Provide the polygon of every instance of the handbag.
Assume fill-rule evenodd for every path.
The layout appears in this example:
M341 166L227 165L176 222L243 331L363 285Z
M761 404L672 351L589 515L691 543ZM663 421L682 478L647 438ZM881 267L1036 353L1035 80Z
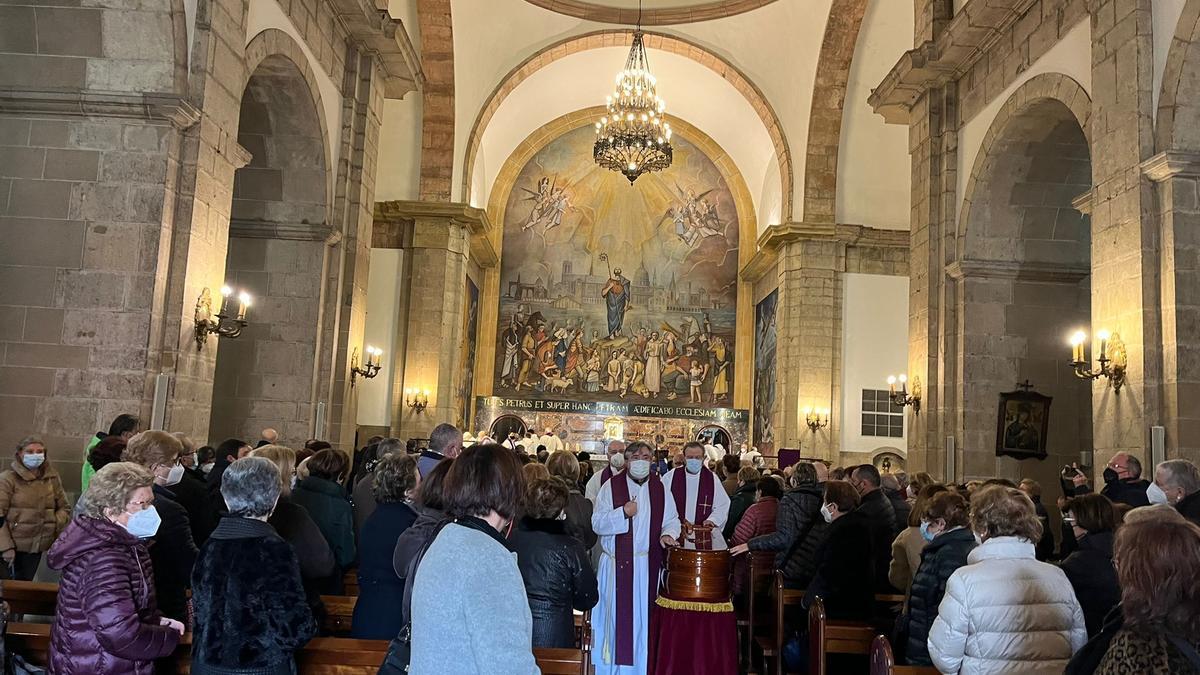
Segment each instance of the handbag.
M411 603L416 571L426 552L446 524L455 521L448 519L438 524L435 530L410 563L406 572L405 583L401 609L403 622L398 635L391 639L384 659L376 675L406 675L409 671L411 656L412 622L411 613Z

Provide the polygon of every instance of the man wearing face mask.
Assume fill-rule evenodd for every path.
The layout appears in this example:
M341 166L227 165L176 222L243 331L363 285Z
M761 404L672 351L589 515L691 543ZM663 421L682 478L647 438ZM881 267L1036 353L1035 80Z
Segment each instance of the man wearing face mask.
M4 564L0 566L0 578L33 580L43 554L65 528L71 515L59 475L46 459L46 447L40 438L31 436L18 443L12 467L0 474L0 551Z
M656 599L658 578L665 556L664 547L676 546L680 531L680 524L674 502L659 479L651 471L652 450L648 444L639 441L631 444L624 450L629 469L616 475L600 489L592 519L593 530L599 535L602 554L598 571L600 602L592 611L593 639L592 648L596 675L632 675L645 673L647 668L650 606Z
M873 465L865 464L854 468L850 473L848 481L856 490L860 496L861 502L858 508L869 523L872 534L875 570L875 591L879 593L895 593L888 578L888 570L890 563L890 547L895 535L896 516L891 503L881 489L881 475Z
M594 473L585 486L585 497L594 504L601 489L613 476L625 467L626 459L626 444L621 440L611 440L607 447L608 466L598 473Z
M1174 506L1182 516L1200 525L1200 471L1194 463L1184 459L1175 459L1160 463L1156 468L1154 484L1149 492L1151 501L1155 503L1164 503Z
M150 471L154 477L154 504L161 523L151 538L150 555L153 567L158 605L164 615L182 622L187 622L187 595L192 569L198 553L187 511L177 500L171 488L182 480L184 469L179 460L185 451L180 441L169 433L161 431L144 431L129 440L122 460L137 464Z
M1104 486L1100 493L1115 503L1123 503L1135 507L1149 505L1147 491L1151 483L1141 477L1142 465L1138 458L1124 452L1119 452L1113 456L1103 471ZM1076 469L1076 475L1072 477L1074 488L1074 495L1078 496L1092 492L1092 488L1088 485L1086 476Z
M730 499L714 472L704 467L705 453L704 445L697 441L691 441L684 446L684 470L674 469L663 476L663 482L670 494L682 522L685 538L697 524L718 531L723 528L728 518Z

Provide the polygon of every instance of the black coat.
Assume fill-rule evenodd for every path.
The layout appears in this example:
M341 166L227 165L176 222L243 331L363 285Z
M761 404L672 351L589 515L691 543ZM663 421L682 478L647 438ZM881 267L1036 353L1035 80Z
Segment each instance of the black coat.
M586 550L590 550L597 542L598 538L593 529L591 523L594 505L580 492L573 485L571 487L565 512L568 531L580 541Z
M875 490L863 496L857 511L869 521L872 541L872 551L874 568L875 592L882 593L896 593L887 576L891 559L891 544L895 537L895 525L896 517L892 504L882 490Z
M1150 484L1148 480L1138 478L1118 480L1107 483L1101 490L1101 494L1116 503L1123 503L1133 507L1150 505L1146 491ZM1092 492L1091 486L1083 485L1074 488L1074 495L1078 496Z
M732 537L735 529L745 512L754 502L757 485L757 481L747 483L737 488L730 497L730 503L727 520L722 532L724 539L728 542Z
M1035 556L1038 561L1045 561L1050 560L1054 557L1055 547L1055 542L1050 523L1048 513L1045 507L1042 503L1040 497L1033 497L1032 500L1035 506L1036 515L1041 523L1043 528L1041 537L1035 547Z
M402 580L406 579L409 565L419 552L432 538L440 524L449 517L440 512L417 505L416 510L418 514L417 520L397 538L393 554L393 569Z
M816 553L816 571L807 588L802 605L807 611L816 595L823 598L829 620L867 620L874 614L874 590L868 581L874 574L874 545L873 524L867 515L856 509L831 522Z
M285 673L294 673L294 653L316 634L317 622L307 604L296 554L268 523L234 516L223 519L207 541L197 562L192 578L195 624L192 651L192 673L199 675L214 672Z
M150 556L153 566L158 606L163 615L187 623L187 593L193 568L197 558L198 550L194 542L187 511L174 500L174 494L167 488L154 484L153 489L155 498L154 505L161 519L161 523L149 546Z
M1197 524L1200 524L1200 491L1188 495L1181 500L1176 505L1176 509L1187 519Z
M907 501L905 493L901 491L883 490L891 504L893 508L895 521L893 538L908 527L908 521L912 508L912 504Z
M582 544L569 533L563 521L523 518L508 540L509 549L516 553L518 566L524 582L533 620L533 647L570 648L574 646L573 610L590 610L598 601L597 579Z
M194 542L198 548L205 542L216 524L212 516L207 497L207 487L204 481L185 470L184 475L179 483L167 488L175 495L174 500L186 510L188 516Z
M396 636L403 625L402 607L404 583L393 567L393 556L397 540L417 520L417 513L405 503L380 503L364 523L359 541L358 553L359 557L357 574L360 590L353 614L351 637L362 639L390 639Z
M978 545L970 529L962 528L940 534L923 549L920 564L914 575L911 587L906 618L908 638L906 648L907 662L913 665L932 666L927 649L927 638L938 611L949 577L959 568L967 564L968 554Z
M815 571L816 552L827 526L820 513L824 489L823 484L805 483L785 493L780 500L777 516L775 532L752 539L748 544L750 551L776 551L775 568L783 571L786 585L790 588L804 588Z
M1084 614L1089 637L1095 636L1103 626L1105 617L1120 601L1120 591L1117 573L1112 563L1114 535L1111 531L1088 533L1078 541L1078 549L1059 564L1071 583Z
M1064 671L1064 675L1091 675L1096 671L1107 652L1112 641L1116 635L1123 627L1123 614L1119 603L1104 620L1102 629L1088 640L1084 647L1074 654Z
M336 594L341 592L342 584L332 551L319 528L304 508L292 502L289 495L281 495L275 509L268 522L284 540L291 545L299 561L302 581L314 612L322 616L325 610L319 596L326 592Z

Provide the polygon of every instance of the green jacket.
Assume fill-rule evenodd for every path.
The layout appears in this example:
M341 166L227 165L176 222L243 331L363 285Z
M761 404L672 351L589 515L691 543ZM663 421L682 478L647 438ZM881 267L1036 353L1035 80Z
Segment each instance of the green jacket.
M91 477L95 474L95 470L91 465L89 461L89 457L92 450L100 443L103 438L102 434L98 433L92 436L85 448L81 472L81 488L80 492L81 496L87 490Z
M315 476L309 476L295 486L291 498L293 502L305 508L324 536L333 552L337 564L343 570L352 566L356 559L355 536L353 512L347 491L340 484Z

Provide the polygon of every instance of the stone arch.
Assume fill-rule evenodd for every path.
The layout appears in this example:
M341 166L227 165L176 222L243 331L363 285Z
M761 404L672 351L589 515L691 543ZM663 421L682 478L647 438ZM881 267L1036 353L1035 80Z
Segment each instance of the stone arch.
M803 217L806 222L833 223L836 217L836 197L839 155L844 104L852 60L868 0L834 0L827 23L817 66L812 101L806 150Z
M708 68L726 80L740 92L758 115L771 139L779 165L781 189L782 219L786 221L792 218L793 168L789 146L781 121L758 86L729 61L700 45L674 35L645 32L645 47L686 57ZM613 47L628 47L632 42L632 31L620 29L609 29L574 36L542 48L506 74L486 100L479 112L469 134L465 151L461 189L462 202L470 202L471 179L483 134L495 113L508 96L524 81L537 71L558 60L583 51Z
M565 15L596 22L629 25L639 23L644 26L673 25L713 20L738 15L770 4L777 0L732 0L700 2L673 7L652 8L640 11L636 8L615 7L582 0L526 0L531 4Z
M906 467L907 453L899 448L888 446L882 446L871 451L871 464L877 468L882 473L894 473L900 471L904 471Z
M1065 111L1074 118L1084 137L1087 148L1091 147L1091 100L1086 91L1072 78L1058 73L1047 73L1033 77L1015 90L998 112L982 141L964 191L964 196L957 223L956 241L954 261L966 260L965 250L967 235L965 229L974 203L980 201L976 196L982 180L992 169L991 163L998 154L997 144L1005 132L1011 131L1009 125L1016 119L1021 119L1022 123L1033 123L1039 112L1050 116ZM1081 181L1078 195L1086 192L1091 183L1090 174L1085 184Z
M239 111L237 143L251 154L251 162L235 171L224 282L253 296L250 323L236 340L220 339L213 385L212 415L208 435L213 438L247 438L268 426L278 429L282 437L295 439L310 436L314 377L323 343L320 322L326 240L330 233L331 193L328 134L312 72L298 46L282 31L263 31L248 47L247 70Z
M1044 74L1023 83L1003 105L984 138L969 179L955 237L953 258L946 271L952 280L947 289L947 343L958 356L946 377L948 406L957 407L957 436L963 445L962 475L1027 476L1051 485L1056 479L1055 467L1078 460L1080 451L1092 447L1092 391L1063 366L1067 335L1091 324L1091 233L1089 216L1074 206L1091 190L1092 177L1089 129L1090 100L1078 84L1062 74ZM1053 397L1048 442L1050 462L995 457L998 395L1029 379L1039 392Z
M318 118L321 131L324 151L324 163L327 170L332 168L333 147L329 134L329 126L319 88L317 75L300 45L287 33L279 29L271 28L258 33L247 45L245 51L245 69L240 91L244 92L252 77L262 63L272 56L284 57L293 65L306 85ZM326 189L326 202L332 205L332 175Z
M422 93L422 145L420 162L419 195L422 200L447 202L451 200L453 177L455 133L455 93L453 31L450 0L424 0L418 3L417 11L421 42L421 62L426 78Z
M1168 53L1163 75L1156 119L1155 135L1156 151L1161 152L1172 150L1200 151L1200 88L1196 84L1200 75L1200 0L1187 0L1178 22Z

